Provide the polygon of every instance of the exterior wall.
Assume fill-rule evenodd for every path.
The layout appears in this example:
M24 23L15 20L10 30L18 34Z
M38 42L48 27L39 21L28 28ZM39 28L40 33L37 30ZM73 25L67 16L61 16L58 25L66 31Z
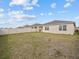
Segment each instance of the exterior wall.
M31 27L26 27L28 28L21 28L9 29L1 29L0 31L0 35L11 34L19 33L28 32L32 32L33 31Z
M51 33L60 34L69 34L73 35L74 34L74 30L75 30L74 24L66 24L67 28L67 30L65 31L59 31L59 25L45 25L43 28L43 32ZM49 30L47 31L45 30L45 26L49 26ZM64 25L65 25L65 24L64 23Z
M44 26L33 26L32 30L34 30L31 32L42 32L43 28L39 28ZM38 28L35 28L36 27Z
M67 26L67 31L59 31L59 25L43 25L43 28L41 28L41 31L39 31L40 29L38 25L37 28L38 29L34 29L31 27L21 28L9 29L0 29L0 35L11 34L20 33L27 32L44 32L49 33L62 34L69 34L73 35L75 30L74 24L66 24ZM47 26L49 26L49 30L46 31L45 28Z
M79 27L78 27L74 30L77 32L79 32Z
M33 26L32 31L33 32L39 32L39 27L37 26ZM38 28L35 28L36 27Z

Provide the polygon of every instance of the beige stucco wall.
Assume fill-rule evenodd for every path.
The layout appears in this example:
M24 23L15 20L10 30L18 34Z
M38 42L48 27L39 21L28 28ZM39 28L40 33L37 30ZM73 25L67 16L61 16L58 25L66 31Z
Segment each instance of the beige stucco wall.
M26 27L28 28L21 28L9 29L0 29L0 35L9 34L21 33L26 32L32 32L33 31L31 27Z
M40 28L40 26L33 26L32 31L33 32L43 32L41 31L44 29ZM43 27L42 25L41 27ZM35 28L36 27L38 28Z
M74 24L66 24L67 26L67 31L59 31L59 25L45 25L43 28L43 32L51 33L60 34L72 34L70 35L74 34L74 30L75 30ZM45 30L45 26L49 26L49 30L47 31ZM64 23L64 25L65 25L65 24Z
M70 35L74 34L74 30L75 30L74 24L66 24L67 26L67 31L59 31L59 25L45 25L43 26L43 30L41 32L51 33L60 34L72 34ZM21 33L26 32L39 32L39 28L35 29L34 29L31 27L27 27L25 28L21 28L9 29L0 29L0 35L9 34ZM49 30L47 31L45 30L45 26L49 26Z
M33 32L39 32L39 26L33 26L32 31ZM36 27L38 28L35 28Z

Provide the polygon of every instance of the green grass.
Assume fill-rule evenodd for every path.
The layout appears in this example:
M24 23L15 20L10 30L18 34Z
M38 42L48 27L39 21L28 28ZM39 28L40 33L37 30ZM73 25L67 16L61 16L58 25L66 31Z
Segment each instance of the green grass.
M78 46L79 40L79 33L75 33L74 35L61 35L46 33L18 33L20 34L16 34L8 35L0 36L0 59L58 59L56 58L60 59L64 59L68 58L66 59L74 58L74 56L78 58L77 54L78 56L79 54L77 50L79 50L79 44Z
M8 36L0 36L0 59L9 59L9 51L8 48L9 50L8 45Z

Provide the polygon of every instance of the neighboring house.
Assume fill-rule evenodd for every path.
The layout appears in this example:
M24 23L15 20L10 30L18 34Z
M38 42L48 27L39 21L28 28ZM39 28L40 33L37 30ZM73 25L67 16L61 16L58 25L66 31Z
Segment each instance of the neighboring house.
M76 27L76 30L74 31L79 32L79 27Z
M36 32L45 32L49 33L62 34L72 34L70 35L74 34L75 30L75 26L76 28L75 23L76 22L68 21L64 21L54 20L56 21L52 21L44 24L39 24L32 26L32 29L36 29Z
M43 32L43 25L41 24L35 24L30 27L32 27L32 31L35 32Z

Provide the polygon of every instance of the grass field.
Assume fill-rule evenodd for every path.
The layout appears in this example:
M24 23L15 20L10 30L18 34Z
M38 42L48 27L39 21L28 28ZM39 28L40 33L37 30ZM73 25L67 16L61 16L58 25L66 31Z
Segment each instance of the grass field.
M79 33L75 33L74 35L59 35L55 34L43 33L22 33L18 34L8 35L0 36L0 59L79 59Z

